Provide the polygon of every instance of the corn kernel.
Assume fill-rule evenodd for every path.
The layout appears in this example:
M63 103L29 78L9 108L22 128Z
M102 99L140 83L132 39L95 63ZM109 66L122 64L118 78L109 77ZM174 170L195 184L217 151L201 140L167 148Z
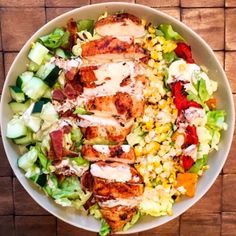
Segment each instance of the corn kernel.
M152 34L154 34L156 32L154 27L150 26L148 28L148 32Z
M158 52L154 50L152 51L151 52L151 58L155 60L158 60Z
M172 52L177 46L175 42L170 40L169 40L165 41L165 42L162 47L164 53Z
M157 37L160 44L163 45L165 42L166 41L164 37L163 36L159 36Z

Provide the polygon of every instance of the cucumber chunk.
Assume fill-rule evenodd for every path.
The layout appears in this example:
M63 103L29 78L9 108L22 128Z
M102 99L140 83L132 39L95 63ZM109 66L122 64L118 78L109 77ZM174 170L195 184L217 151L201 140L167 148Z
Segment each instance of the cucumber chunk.
M28 58L34 62L39 65L41 65L43 61L45 56L46 56L49 51L48 49L38 42L36 42L34 46L31 49L28 55Z
M34 142L33 136L32 135L32 131L31 133L28 129L26 136L25 137L13 139L13 142L18 145L28 145Z
M19 158L17 163L19 167L25 171L28 171L32 166L33 168L33 166L36 161L38 157L38 153L36 149L37 148L32 148L32 149L23 155Z
M49 63L46 64L41 66L40 67L38 71L37 70L36 76L37 76L43 80L44 80L45 83L48 84L49 87L51 87L55 84L57 79L58 79L59 75L60 69L59 67L53 64Z
M32 77L27 83L23 83L22 89L23 91L26 95L34 100L38 100L45 92L48 88L48 86L40 79L36 77Z
M21 89L19 87L15 86L10 86L9 88L12 99L16 101L17 102L21 102L25 101L25 95Z
M20 88L22 89L23 84L25 84L29 81L30 81L34 74L33 72L27 71L23 73L19 76L18 77L16 81L16 85Z
M24 123L24 121L18 118L14 118L8 122L7 127L7 135L6 135L7 137L12 139L17 138L25 137L27 134L27 128Z
M10 102L9 105L12 110L14 114L23 114L27 109L30 105L30 100L28 100L24 103L20 103L13 101Z

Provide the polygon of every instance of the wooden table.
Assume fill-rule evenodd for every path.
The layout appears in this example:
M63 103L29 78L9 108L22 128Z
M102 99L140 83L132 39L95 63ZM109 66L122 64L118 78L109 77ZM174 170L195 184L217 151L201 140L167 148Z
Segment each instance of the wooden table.
M202 36L214 50L216 54L226 71L236 102L236 0L136 0L136 3L144 4L161 10L185 23ZM147 232L141 233L138 235L179 236L220 236L236 236L236 141L234 141L230 154L222 172L218 177L216 182L205 196L193 207L176 219L160 227ZM2 145L0 145L0 236L9 236L13 235L22 236L52 236L56 235L61 236L88 236L97 234L84 231L71 226L57 219L44 210L36 203L28 195L14 176L6 158ZM0 19L1 24L0 53L0 89L2 89L5 76L13 60L27 39L38 29L48 21L61 14L74 8L84 5L101 2L101 0L11 0L0 0ZM134 0L126 0L123 2L134 2Z

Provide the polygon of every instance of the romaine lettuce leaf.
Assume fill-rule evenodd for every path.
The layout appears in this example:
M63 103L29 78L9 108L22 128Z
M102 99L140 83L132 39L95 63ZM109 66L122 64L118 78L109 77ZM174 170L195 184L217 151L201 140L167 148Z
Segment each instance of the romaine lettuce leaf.
M105 236L109 234L111 230L111 229L108 223L103 219L101 221L101 228L99 232L99 235L101 236Z
M208 160L208 155L203 155L203 156L202 158L197 160L194 165L190 168L189 172L194 173L198 173L202 168L202 167L206 165Z
M159 24L158 30L160 30L164 35L167 40L185 41L183 37L178 33L174 31L171 25L167 24L161 24L160 26Z
M224 110L215 110L213 111L209 111L207 114L207 126L212 129L215 130L223 130L221 129L226 130L227 128L227 124L225 122L225 118L226 114Z
M141 214L138 210L137 212L132 218L130 222L126 223L123 229L123 231L127 231L129 229L135 224L136 224L139 219L141 215Z

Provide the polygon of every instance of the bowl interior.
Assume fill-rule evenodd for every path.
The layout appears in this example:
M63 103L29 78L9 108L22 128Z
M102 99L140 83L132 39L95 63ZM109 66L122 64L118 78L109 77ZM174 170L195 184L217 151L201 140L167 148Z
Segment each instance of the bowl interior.
M191 45L194 57L198 64L208 67L210 78L219 82L218 92L216 93L219 103L219 107L224 109L227 113L228 130L222 133L222 137L218 152L215 152L210 155L209 161L210 169L199 180L195 198L186 199L174 205L173 210L173 215L159 218L147 217L142 218L139 223L126 233L133 233L149 229L160 225L169 221L184 212L203 196L213 183L221 170L227 157L232 140L234 127L234 110L232 94L226 77L224 72L209 46L195 33L186 26L173 18L161 12L144 6L124 3L104 3L84 7L77 9L62 15L47 24L34 34L21 50L11 67L6 79L1 100L1 129L3 142L8 159L17 177L26 190L36 202L37 202L44 208L59 218L75 226L92 231L99 231L100 223L93 218L83 215L72 209L63 208L57 205L51 200L40 190L33 184L24 177L24 175L17 166L16 160L18 156L18 152L17 148L11 141L6 138L6 130L7 122L12 118L12 112L7 104L10 100L8 86L14 84L16 79L19 74L26 70L27 59L27 55L30 47L30 43L34 41L40 36L51 32L55 27L65 25L68 19L72 17L77 20L89 18L96 19L106 11L112 13L123 10L126 12L132 13L155 24L166 23L170 23L185 39Z

